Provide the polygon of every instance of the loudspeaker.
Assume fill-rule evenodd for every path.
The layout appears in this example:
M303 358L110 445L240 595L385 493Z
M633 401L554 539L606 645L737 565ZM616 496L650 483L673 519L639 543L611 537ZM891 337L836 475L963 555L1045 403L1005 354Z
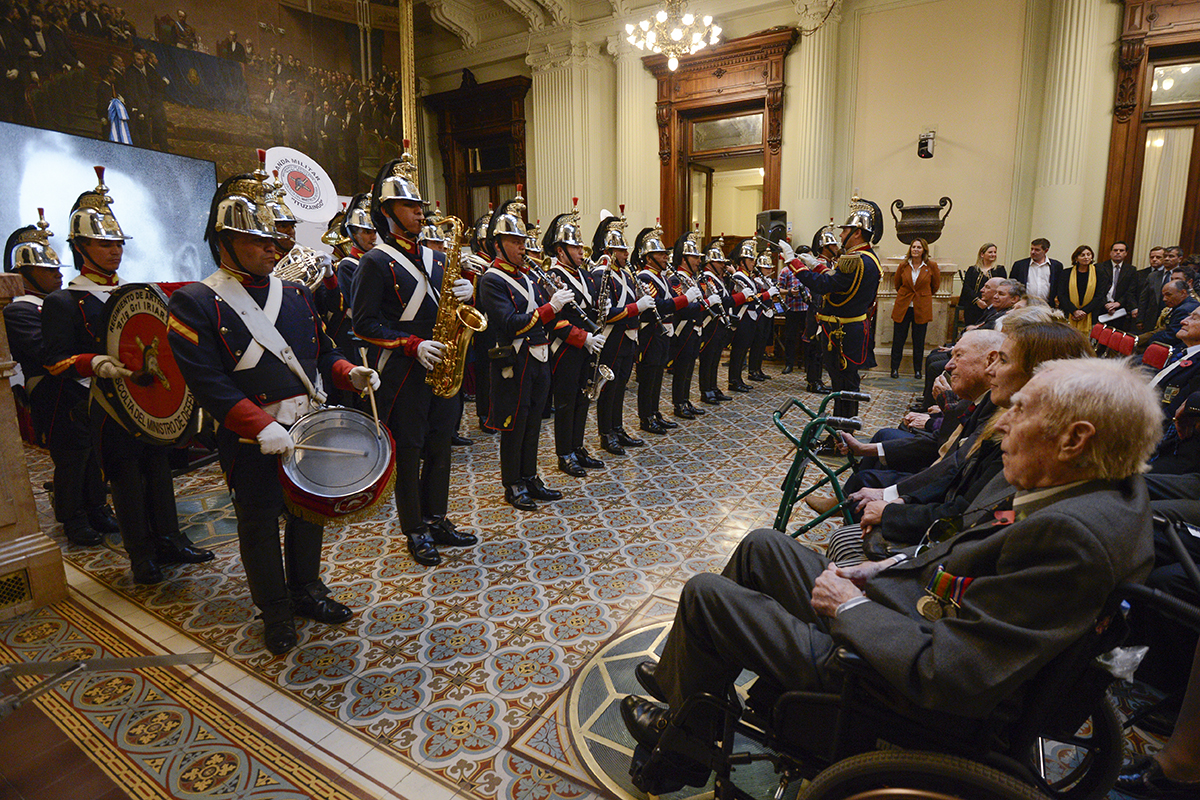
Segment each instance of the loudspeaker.
M784 210L775 209L759 212L756 218L756 236L766 239L776 245L787 236L787 216Z
M919 135L917 150L919 158L927 159L933 158L934 152L935 132L930 131Z

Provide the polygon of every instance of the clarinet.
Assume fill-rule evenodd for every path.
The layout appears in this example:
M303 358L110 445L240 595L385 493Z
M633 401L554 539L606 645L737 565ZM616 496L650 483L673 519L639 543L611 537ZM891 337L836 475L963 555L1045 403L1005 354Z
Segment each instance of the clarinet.
M717 293L709 290L706 296L702 294L701 302L708 314L725 327L729 327L728 316L723 304L719 302L714 304L709 304L708 297ZM697 283L689 274L672 269L671 273L684 285L685 289L700 288L704 291L708 291L708 286L700 287Z
M710 307L720 324L732 331L736 326L735 318L730 315L722 301L714 306ZM701 283L703 289L711 295L721 296L721 292L718 288L714 278L706 274L702 274L698 279Z
M548 273L529 256L525 256L525 260L530 273L547 292L551 294L558 290L566 288L561 280L556 276ZM573 309L579 318L579 327L591 334L596 334L602 329L584 313L574 299L564 305L564 309Z
M654 293L652 288L648 283L637 278L636 274L630 267L629 272L634 284L638 289L641 297L649 297L654 301ZM650 308L657 324L664 335L670 335L668 327L662 318L655 302Z

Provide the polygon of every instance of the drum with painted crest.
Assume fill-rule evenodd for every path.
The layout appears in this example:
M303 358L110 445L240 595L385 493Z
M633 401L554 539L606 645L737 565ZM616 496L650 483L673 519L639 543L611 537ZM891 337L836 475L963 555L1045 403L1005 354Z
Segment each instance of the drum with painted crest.
M297 446L292 455L280 462L280 478L288 508L294 514L317 524L354 522L370 515L378 503L392 492L394 485L394 443L386 427L377 427L372 417L355 409L333 406L311 412L297 419L289 431Z

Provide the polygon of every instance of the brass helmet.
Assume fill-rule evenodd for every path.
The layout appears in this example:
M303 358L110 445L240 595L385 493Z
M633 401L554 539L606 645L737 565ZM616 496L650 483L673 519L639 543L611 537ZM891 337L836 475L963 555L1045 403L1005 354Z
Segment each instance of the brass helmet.
M14 232L6 242L4 267L6 272L17 272L26 267L42 267L54 269L61 267L58 255L48 241L53 234L44 218L44 209L38 208L39 218L38 224L26 226Z
M504 203L493 214L489 223L487 239L494 241L496 236L504 235L526 237L528 234L522 216L526 208L524 199L521 194L523 186L518 183L516 197Z
M444 243L446 240L442 234L441 229L438 224L443 218L440 209L440 202L435 203L435 210L433 216L427 219L427 224L422 227L417 238L417 243L428 242L440 242Z
M220 264L219 234L226 231L238 232L278 240L286 239L277 231L275 216L267 202L267 197L271 190L265 180L265 172L260 169L252 173L244 173L230 177L217 188L212 201L204 238L208 242L215 261Z
M473 229L475 241L478 242L486 239L488 234L488 227L494 211L489 201L488 210L485 214L480 215L473 225Z
M753 260L757 258L757 252L755 242L753 238L746 238L739 244L734 257L735 260L740 260L746 258Z
M334 214L327 224L327 230L321 235L321 241L325 244L336 249L350 243L350 239L346 234L344 226L346 214L346 207L343 203L343 208Z
M876 244L881 240L883 231L883 223L882 212L874 202L860 198L855 194L849 203L850 213L845 222L839 227L843 230L847 228L860 228L867 234L866 239Z
M526 252L531 254L540 255L544 253L541 243L542 232L540 226L540 219L534 225L528 226L525 246Z
M685 235L680 254L684 256L693 255L702 257L699 232L698 227Z
M657 219L655 226L647 231L644 231L645 235L642 239L641 244L638 250L638 254L643 258L648 254L654 252L667 252L661 238L663 233L660 222Z
M550 251L557 245L573 245L584 246L581 236L580 220L577 208L578 199L576 196L573 200L574 207L572 211L558 215L552 220L542 241L543 248Z
M624 231L627 226L624 214L624 204L620 204L620 218L606 209L602 209L600 216L601 220L593 235L592 246L592 256L597 258L608 250L629 250L628 245L624 236Z
M353 228L372 231L376 230L370 215L370 195L366 193L359 193L353 197L346 211L344 226L347 230Z
M812 250L814 254L819 254L824 248L829 247L840 248L841 244L840 233L840 228L832 224L821 227L814 235L812 242Z
M104 184L105 167L96 165L95 170L98 180L98 185L95 190L81 194L73 207L69 221L68 241L81 237L110 241L123 241L133 238L124 234L110 207L114 200L107 195L108 189Z
M268 184L268 190L265 196L265 201L275 220L276 225L285 224L298 224L298 220L285 201L286 192L279 180L277 169L273 175L274 181Z
M389 175L382 176L376 187L377 191L377 202L381 203L391 200L403 200L419 202L423 202L417 183L418 178L416 161L409 151L410 141L406 138L403 143L404 152L399 160L394 165Z
M765 252L758 256L757 259L756 264L759 269L763 271L773 269L774 265L773 260L770 254Z
M723 235L712 240L709 244L705 258L708 262L725 263L729 263L724 251L724 244Z

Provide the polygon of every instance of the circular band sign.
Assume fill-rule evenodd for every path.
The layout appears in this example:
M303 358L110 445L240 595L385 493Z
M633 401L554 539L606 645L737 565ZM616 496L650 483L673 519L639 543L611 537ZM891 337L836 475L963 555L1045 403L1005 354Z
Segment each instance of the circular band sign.
M166 296L160 288L152 284L128 284L113 291L106 305L105 343L106 353L118 359L134 374L127 378L109 379L93 378L107 405L127 430L139 438L160 445L174 445L189 434L194 406L194 397L186 385L167 341L168 310Z
M323 224L340 208L335 186L328 174L317 162L298 150L285 147L273 147L266 152L266 168L269 173L278 172L280 183L284 189L286 202L300 220Z

